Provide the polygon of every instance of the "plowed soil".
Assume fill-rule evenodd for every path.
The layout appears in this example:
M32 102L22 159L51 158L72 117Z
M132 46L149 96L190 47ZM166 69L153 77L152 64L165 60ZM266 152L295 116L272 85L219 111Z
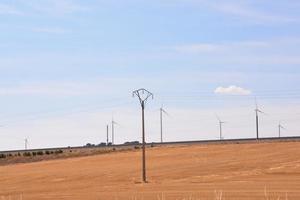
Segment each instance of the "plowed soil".
M118 152L84 157L63 159L22 164L14 164L0 167L0 200L8 199L12 200L16 199L29 200L61 199L76 200L121 200L125 199L132 200L171 200L175 199L182 200L199 200L232 199L241 200L256 199L265 200L279 199L300 200L300 142L273 142L271 143L231 144L195 145L156 147L147 149L147 171L148 183L141 183L141 151Z

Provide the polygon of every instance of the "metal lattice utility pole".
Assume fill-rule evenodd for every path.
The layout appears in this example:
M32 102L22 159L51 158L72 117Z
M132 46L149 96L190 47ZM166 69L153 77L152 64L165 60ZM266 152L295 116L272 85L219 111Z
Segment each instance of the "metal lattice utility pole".
M145 132L144 113L145 105L150 96L153 100L153 94L147 90L142 88L143 89L140 89L133 91L133 97L136 96L139 98L140 104L142 108L142 178L144 183L148 182L147 181L146 174L146 160L145 143Z

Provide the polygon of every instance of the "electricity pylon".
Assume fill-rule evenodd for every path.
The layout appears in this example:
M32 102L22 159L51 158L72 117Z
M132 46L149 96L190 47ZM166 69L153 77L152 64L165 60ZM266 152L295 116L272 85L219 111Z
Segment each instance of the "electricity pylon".
M145 143L145 132L144 113L145 105L150 96L153 100L153 94L147 90L142 88L143 89L140 89L133 91L133 97L136 96L139 98L140 104L142 108L142 178L144 183L148 182L147 181L146 174L146 160Z

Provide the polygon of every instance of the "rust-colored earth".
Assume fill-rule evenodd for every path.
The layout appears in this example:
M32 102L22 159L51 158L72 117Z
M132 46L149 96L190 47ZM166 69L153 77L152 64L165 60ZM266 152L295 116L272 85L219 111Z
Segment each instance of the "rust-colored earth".
M230 144L198 145L147 148L148 184L141 183L141 154L140 150L136 151L121 152L69 159L45 161L34 163L8 165L0 167L0 199L7 199L12 200L16 199L31 200L57 199L79 200L121 200L125 199L132 200L171 200L175 199L182 200L204 200L227 199L225 200L265 199L300 200L300 142L274 142L272 143Z

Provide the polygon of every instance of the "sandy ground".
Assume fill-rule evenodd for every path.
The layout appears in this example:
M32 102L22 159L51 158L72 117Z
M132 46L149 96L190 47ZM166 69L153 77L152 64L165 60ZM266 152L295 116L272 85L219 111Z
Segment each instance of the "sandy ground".
M16 199L35 200L53 199L92 200L126 199L131 200L161 200L176 199L180 200L217 199L216 197L222 195L222 199L230 200L259 199L279 199L300 200L300 142L279 142L275 143L230 144L222 145L197 145L148 148L147 153L148 177L149 183L145 184L141 183L141 151L120 152L77 158L72 158L61 160L55 160L33 163L9 165L0 167L0 200L8 199L12 200Z

